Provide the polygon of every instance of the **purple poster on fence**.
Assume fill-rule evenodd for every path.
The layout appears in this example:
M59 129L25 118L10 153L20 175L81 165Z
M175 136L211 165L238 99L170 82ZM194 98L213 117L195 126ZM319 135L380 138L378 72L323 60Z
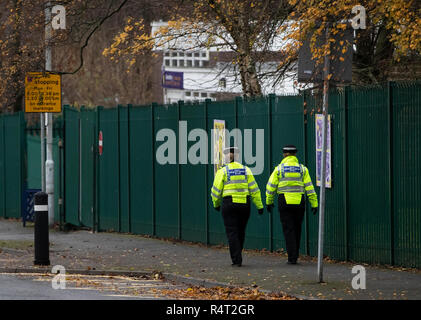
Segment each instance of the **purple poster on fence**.
M179 89L183 89L183 72L182 72L163 71L162 78L162 87L166 88Z

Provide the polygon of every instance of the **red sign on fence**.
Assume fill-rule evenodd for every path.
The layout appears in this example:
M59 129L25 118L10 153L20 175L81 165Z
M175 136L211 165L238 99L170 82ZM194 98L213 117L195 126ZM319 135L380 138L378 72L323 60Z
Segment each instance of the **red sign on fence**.
M98 141L99 149L99 155L102 155L103 149L103 135L101 130L99 133L99 143Z

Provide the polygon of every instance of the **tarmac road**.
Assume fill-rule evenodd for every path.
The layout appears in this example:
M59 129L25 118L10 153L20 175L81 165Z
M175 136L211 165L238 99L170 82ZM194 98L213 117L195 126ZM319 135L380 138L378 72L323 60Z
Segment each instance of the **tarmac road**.
M54 289L52 285L53 275L49 274L10 274L0 273L0 300L122 300L132 299L149 300L165 299L169 298L159 294L156 290L163 289L175 288L176 286L160 280L155 280L135 279L126 277L114 276L103 276L71 275L66 275L66 287L63 289ZM56 284L61 284L57 280Z

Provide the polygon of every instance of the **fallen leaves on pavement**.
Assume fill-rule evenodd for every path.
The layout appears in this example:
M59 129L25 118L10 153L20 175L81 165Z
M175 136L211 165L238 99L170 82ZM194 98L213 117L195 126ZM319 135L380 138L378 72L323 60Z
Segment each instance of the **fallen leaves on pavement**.
M297 298L281 293L266 293L255 288L223 287L212 287L208 288L196 286L193 286L186 289L161 290L161 293L166 296L170 296L176 299L212 300L297 300Z

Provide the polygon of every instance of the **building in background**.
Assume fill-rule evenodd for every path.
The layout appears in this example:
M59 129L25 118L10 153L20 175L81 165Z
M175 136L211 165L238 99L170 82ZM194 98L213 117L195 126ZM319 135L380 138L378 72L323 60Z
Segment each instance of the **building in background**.
M163 103L174 103L180 100L187 102L198 102L207 99L214 100L226 100L242 95L242 88L239 73L232 62L234 57L234 52L227 49L216 48L192 50L187 49L182 45L183 41L177 41L177 45L171 44L165 47L158 47L155 49L162 61L161 70L156 72L161 72L162 90L162 99ZM298 89L295 87L294 82L296 78L295 74L290 75L281 81L275 82L277 78L276 69L282 57L278 46L273 48L273 61L267 61L256 66L261 74L266 75L261 80L262 91L264 95L273 93L279 95L291 94L298 93ZM167 27L167 22L153 22L151 30L153 35L160 27Z

